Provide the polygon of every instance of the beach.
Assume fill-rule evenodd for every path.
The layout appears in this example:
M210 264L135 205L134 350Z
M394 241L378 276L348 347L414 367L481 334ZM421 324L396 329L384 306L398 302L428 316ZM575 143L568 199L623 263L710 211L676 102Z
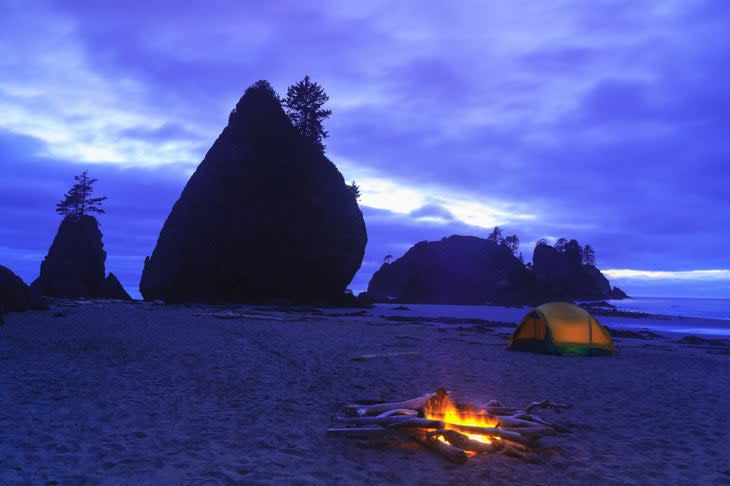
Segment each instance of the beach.
M571 357L507 351L507 339L524 309L480 306L477 318L414 307L378 306L372 309L264 308L249 306L176 306L145 302L124 303L93 301L56 301L50 310L8 314L0 332L0 484L623 484L730 484L730 418L726 411L730 387L730 341L671 333L638 332L654 319L595 315L601 323L614 330L615 356ZM476 455L463 465L451 464L432 451L409 441L364 441L326 435L344 405L362 400L393 401L416 397L444 386L457 401L483 404L493 399L514 407L545 399L572 405L564 412L540 411L539 415L569 431L543 439L529 462L499 454ZM685 318L686 327L708 328L702 319Z

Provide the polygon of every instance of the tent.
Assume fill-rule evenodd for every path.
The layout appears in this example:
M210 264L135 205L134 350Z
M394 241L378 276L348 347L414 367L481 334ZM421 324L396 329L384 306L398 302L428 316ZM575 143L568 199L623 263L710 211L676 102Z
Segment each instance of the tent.
M587 311L573 304L565 302L550 302L542 305L529 312L522 320L508 341L508 348L515 350L572 355L588 356L614 353L615 349L609 332Z

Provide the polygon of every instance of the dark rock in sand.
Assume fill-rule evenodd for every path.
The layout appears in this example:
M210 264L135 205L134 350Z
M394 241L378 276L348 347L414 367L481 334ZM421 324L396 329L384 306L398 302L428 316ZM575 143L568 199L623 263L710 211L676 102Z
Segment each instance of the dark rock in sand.
M110 272L103 282L99 291L100 297L112 299L125 300L133 300L121 284L114 274Z
M467 304L508 303L524 299L522 294L525 288L530 286L529 272L508 248L493 241L476 237L454 235L436 242L423 241L410 248L405 255L391 263L384 263L374 275L368 285L367 296L381 300L394 299L399 302L441 304Z
M28 286L23 281L20 277L15 274L9 269L0 264L0 316L4 312L18 312L27 310L30 305L30 295Z
M31 285L32 290L39 295L66 298L95 297L104 280L106 253L103 248L102 237L97 220L91 216L85 215L76 220L66 217L61 223L47 255L41 265L40 275Z
M146 260L139 288L145 299L161 299L167 301L196 301L264 302L273 299L286 299L295 302L317 302L343 299L345 288L361 265L367 238L364 220L355 198L337 169L320 150L297 133L267 82L259 82L247 90L230 115L228 124L191 177L164 224L152 255Z

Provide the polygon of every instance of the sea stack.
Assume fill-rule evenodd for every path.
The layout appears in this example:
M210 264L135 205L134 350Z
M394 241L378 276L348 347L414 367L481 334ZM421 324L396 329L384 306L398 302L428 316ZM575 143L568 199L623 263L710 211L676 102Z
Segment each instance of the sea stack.
M114 287L114 282L105 279L105 267L106 253L103 248L102 237L98 222L94 216L83 215L77 218L68 217L63 219L47 255L41 264L40 275L30 286L32 295L62 298L114 298L128 300L132 300L122 287L115 288L113 294L108 294L107 290Z
M449 304L515 303L524 298L525 288L529 287L530 278L529 273L517 257L505 246L491 240L470 236L453 235L438 241L422 241L410 248L403 256L392 263L384 263L370 280L366 296L378 301L387 300L410 303Z
M161 299L169 302L196 301L258 302L284 299L293 302L320 302L338 300L362 263L367 238L364 220L354 195L333 163L315 146L298 133L283 110L277 95L267 82L260 81L249 87L232 112L226 126L188 182L164 224L152 255L145 261L140 290L145 299Z

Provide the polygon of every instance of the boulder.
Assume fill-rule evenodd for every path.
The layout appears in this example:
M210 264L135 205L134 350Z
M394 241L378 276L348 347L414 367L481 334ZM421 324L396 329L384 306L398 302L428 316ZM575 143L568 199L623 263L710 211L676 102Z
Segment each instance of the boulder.
M5 312L23 311L28 310L30 303L30 295L28 286L23 281L20 277L15 274L9 269L0 265L0 310L1 315L4 309Z
M333 163L314 145L301 136L292 125L272 88L265 82L258 82L247 90L232 112L226 126L188 182L165 222L154 250L145 263L140 285L141 294L146 300L255 302L283 299L295 302L315 302L340 298L361 264L367 239L364 221L354 195Z
M523 293L531 287L529 272L507 247L491 240L470 236L453 235L436 242L422 241L413 246L400 258L391 263L384 263L371 279L365 296L370 299L414 303L445 304L462 304L511 303L526 299Z
M31 285L32 292L37 295L44 296L66 298L97 297L105 277L105 265L106 253L103 248L102 237L97 220L92 216L84 215L78 219L66 218L62 221L47 255L41 265L40 275Z
M104 298L130 301L133 300L131 297L123 287L115 275L110 272L102 283L102 284L98 292L98 297Z

